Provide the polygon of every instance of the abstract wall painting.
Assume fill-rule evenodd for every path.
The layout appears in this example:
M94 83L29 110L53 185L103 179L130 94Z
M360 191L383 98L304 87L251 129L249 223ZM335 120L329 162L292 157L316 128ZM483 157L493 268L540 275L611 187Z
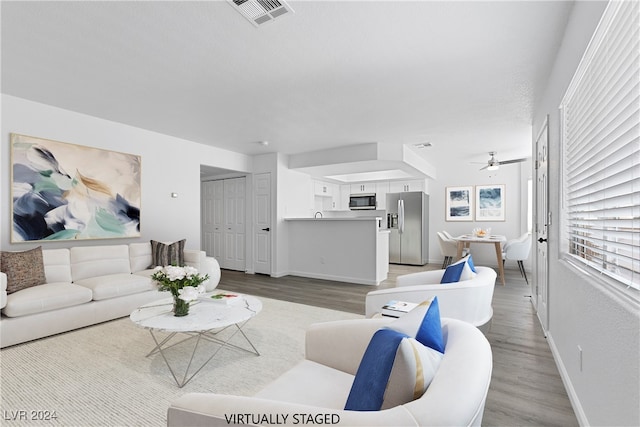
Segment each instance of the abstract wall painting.
M476 186L476 221L505 221L505 185L483 185L481 186Z
M11 133L12 165L11 177L12 187L12 214L13 222L11 242L31 241L97 239L140 237L141 177L141 160L139 156Z
M466 186L464 187L446 187L446 215L445 217L446 221L473 221L473 186Z

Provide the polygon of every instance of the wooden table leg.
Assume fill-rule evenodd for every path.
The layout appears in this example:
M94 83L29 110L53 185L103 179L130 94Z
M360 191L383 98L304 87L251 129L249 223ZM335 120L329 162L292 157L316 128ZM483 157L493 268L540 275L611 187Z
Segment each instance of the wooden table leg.
M463 241L458 241L457 244L457 259L454 261L456 261L462 258L463 247L464 243Z
M505 281L504 266L502 260L502 255L501 246L500 242L495 242L495 247L498 265L500 278L503 286L505 286Z

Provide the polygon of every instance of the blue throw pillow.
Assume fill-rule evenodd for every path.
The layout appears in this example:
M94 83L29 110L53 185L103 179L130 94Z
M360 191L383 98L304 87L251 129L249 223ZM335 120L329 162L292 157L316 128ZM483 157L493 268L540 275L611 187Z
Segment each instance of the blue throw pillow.
M420 397L424 393L434 377L444 352L444 347L437 296L431 300L425 301L405 315L374 334L361 361L345 406L345 410L375 411L403 404Z
M444 273L440 283L442 284L458 282L464 280L468 280L475 277L476 272L471 255L469 255L448 266Z
M414 338L420 343L441 353L444 353L444 341L442 333L438 300L437 295L431 299L423 302L406 314L391 323L388 327Z
M467 257L467 263L473 273L477 273L471 254L470 253Z
M445 271L443 275L440 283L442 284L458 282L459 281L466 263L467 262L458 262L448 266Z
M373 336L364 354L355 377L344 410L377 411L381 409L386 388L400 343L408 335L389 329L380 329Z

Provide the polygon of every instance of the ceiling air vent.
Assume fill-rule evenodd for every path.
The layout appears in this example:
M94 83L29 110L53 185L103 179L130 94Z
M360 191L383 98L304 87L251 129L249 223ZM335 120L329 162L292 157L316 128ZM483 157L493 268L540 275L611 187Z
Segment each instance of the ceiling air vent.
M256 27L272 21L280 17L294 12L292 8L283 0L229 0L228 2Z

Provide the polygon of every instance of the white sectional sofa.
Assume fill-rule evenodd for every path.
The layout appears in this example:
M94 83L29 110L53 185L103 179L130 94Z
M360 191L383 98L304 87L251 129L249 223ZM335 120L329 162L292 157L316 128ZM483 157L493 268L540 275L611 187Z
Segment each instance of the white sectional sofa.
M167 295L158 291L150 277L153 272L149 267L152 262L151 243L132 243L129 244L80 247L65 249L46 249L42 251L46 283L17 291L7 295L7 276L0 271L0 306L2 313L0 320L0 348L5 347L129 315L136 307ZM205 284L207 291L211 291L219 284L220 270L218 262L201 251L184 249L185 264L197 268L200 273L209 275L209 279Z

